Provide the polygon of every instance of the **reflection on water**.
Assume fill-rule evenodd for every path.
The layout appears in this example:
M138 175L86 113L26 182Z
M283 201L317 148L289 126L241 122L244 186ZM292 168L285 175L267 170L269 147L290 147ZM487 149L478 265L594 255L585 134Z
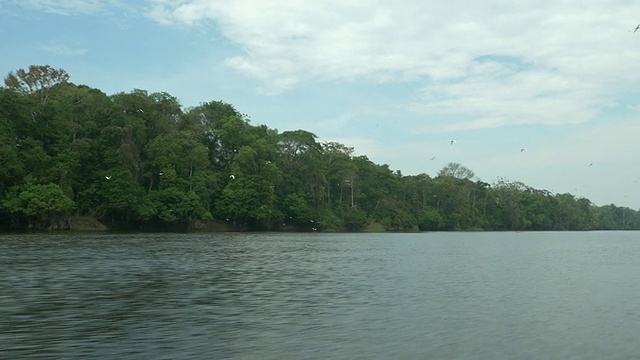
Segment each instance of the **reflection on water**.
M408 234L250 234L42 235L0 236L0 358L210 359L403 358L472 359L519 358L628 359L640 356L640 301L640 234L631 232L594 232L586 233L432 233Z

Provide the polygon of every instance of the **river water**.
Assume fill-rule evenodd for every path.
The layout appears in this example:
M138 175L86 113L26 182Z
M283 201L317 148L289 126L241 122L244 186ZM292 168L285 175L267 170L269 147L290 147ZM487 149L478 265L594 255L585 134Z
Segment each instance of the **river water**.
M0 359L532 359L640 359L640 232L558 232L488 233L337 234L245 233L183 234L0 235Z

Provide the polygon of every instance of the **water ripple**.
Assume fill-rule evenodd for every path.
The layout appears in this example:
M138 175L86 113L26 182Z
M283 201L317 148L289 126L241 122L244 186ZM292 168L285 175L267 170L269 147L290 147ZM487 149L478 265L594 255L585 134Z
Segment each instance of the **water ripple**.
M629 359L640 354L636 336L640 331L640 273L638 232L584 233L444 233L400 234L281 234L13 235L0 238L0 358L193 359L369 359L374 358L507 359Z

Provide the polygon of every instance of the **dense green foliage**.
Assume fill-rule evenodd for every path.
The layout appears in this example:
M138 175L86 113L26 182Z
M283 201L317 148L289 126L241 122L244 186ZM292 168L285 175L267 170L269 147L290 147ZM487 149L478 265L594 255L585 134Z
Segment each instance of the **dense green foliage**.
M492 184L472 180L474 172L459 164L449 164L434 177L425 174L407 176L371 161L365 156L353 156L353 148L334 142L318 143L314 134L303 130L279 132L263 125L255 126L230 104L214 100L184 111L176 98L166 93L150 93L140 90L108 96L99 90L71 83L63 70L34 66L8 75L0 92L0 223L2 230L63 228L71 215L92 216L113 228L144 229L185 229L194 222L211 220L226 223L233 229L358 231L374 228L396 231L431 230L547 230L640 229L640 216L638 211L612 205L596 207L587 199L535 189L520 183L499 180Z

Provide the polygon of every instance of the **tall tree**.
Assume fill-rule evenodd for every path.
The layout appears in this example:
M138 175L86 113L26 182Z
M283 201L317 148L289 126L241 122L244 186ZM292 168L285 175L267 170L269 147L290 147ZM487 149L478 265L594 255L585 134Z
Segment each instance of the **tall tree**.
M56 69L48 65L31 65L28 70L20 69L14 72L9 72L4 81L5 85L10 89L17 91L24 94L32 94L36 95L42 104L46 103L51 93L51 89L56 85L68 82L69 76L65 70L61 69Z
M446 176L455 178L460 179L472 179L475 175L473 171L459 163L451 162L446 165L439 171L438 176L442 177L446 177Z

